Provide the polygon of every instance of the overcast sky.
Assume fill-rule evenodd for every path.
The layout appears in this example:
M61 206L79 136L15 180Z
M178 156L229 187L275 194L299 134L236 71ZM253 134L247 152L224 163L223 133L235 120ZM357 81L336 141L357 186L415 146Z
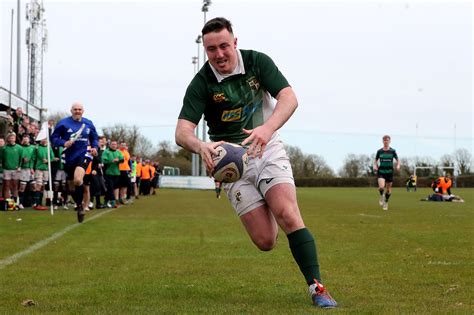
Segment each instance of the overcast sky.
M421 155L437 158L461 147L473 151L472 55L473 51L472 22L473 9L471 1L277 1L256 0L250 1L214 0L206 17L224 16L232 21L239 48L260 50L270 55L295 89L300 107L280 132L287 144L300 147L303 152L321 155L336 172L348 153L372 155L382 145L382 134L392 134L392 145L402 157ZM193 75L192 57L197 55L198 45L194 42L203 25L202 0L124 1L45 1L44 5L50 43L44 59L44 106L51 111L67 111L74 100L81 100L85 106L85 116L93 120L99 128L121 123L140 126L142 133L155 144L164 140L174 141L174 128L185 90ZM16 9L16 1L0 0L0 86L9 87L10 31L11 8ZM26 49L23 36L27 21L23 20L22 37L22 96L26 98ZM22 1L22 19L26 1Z

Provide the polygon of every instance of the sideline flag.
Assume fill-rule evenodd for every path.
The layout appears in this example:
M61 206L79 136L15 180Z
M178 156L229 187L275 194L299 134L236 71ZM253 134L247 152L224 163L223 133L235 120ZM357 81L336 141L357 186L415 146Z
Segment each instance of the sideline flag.
M47 196L50 200L50 209L51 215L54 215L53 195L52 186L51 165L51 160L50 151L51 145L49 139L49 125L47 121L42 124L40 131L36 137L36 141L40 141L46 139L47 141L47 155L48 165L49 191L47 191Z
M49 133L48 128L48 122L43 122L43 123L39 132L35 139L36 141L40 141L44 139L48 138Z

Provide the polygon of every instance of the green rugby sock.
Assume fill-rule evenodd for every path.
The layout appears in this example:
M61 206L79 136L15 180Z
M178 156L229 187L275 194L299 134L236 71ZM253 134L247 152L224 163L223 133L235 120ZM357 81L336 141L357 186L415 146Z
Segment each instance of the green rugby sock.
M302 228L291 233L287 235L289 241L289 245L294 258L305 278L308 285L313 284L315 279L321 282L320 272L315 240L312 235L307 228Z

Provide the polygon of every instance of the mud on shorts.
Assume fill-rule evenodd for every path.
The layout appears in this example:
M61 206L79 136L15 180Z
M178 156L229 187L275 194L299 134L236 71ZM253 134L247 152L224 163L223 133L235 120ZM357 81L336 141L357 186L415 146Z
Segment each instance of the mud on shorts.
M238 181L234 183L223 183L223 187L228 197L238 216L242 216L260 206L266 204L265 195L270 188L278 184L287 183L294 185L294 180L291 165L283 144L278 135L274 134L267 146L261 159L259 158L249 158L249 162L247 170L242 178Z

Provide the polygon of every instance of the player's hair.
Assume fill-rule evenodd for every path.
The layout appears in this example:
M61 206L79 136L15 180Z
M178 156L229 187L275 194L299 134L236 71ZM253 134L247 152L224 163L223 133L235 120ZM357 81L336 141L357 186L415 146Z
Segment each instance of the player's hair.
M385 140L385 139L389 139L390 141L391 137L388 135L384 135L382 139Z
M229 33L233 34L232 25L230 21L223 17L218 17L210 20L205 24L202 30L202 36L203 36L208 33L213 32L219 32L225 28L229 31Z

